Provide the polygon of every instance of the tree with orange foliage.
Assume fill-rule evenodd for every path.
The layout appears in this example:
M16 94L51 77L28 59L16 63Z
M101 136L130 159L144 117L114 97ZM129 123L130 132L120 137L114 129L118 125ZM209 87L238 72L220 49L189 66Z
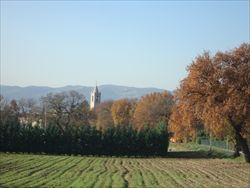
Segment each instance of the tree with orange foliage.
M136 100L123 99L119 99L121 100L114 101L111 109L113 120L115 125L123 126L127 126L131 124L132 123L132 119L136 102L134 101Z
M155 127L158 123L162 122L166 123L168 122L173 104L173 97L171 93L164 91L166 92L158 93L154 93L143 96L139 102L137 103L134 115L134 124L137 129L143 129L144 126Z
M194 116L203 122L206 130L216 136L221 136L226 134L230 131L233 131L234 137L238 146L240 146L244 154L246 162L250 162L250 154L247 139L250 133L250 54L250 44L242 44L241 46L231 51L223 53L219 52L213 57L207 52L197 57L193 63L188 68L188 75L181 83L180 87L176 93L176 99L178 104L182 104L183 112L189 114L189 117ZM182 126L189 126L187 121L186 124L182 124Z
M175 134L171 135L173 136L173 140L179 142L187 142L190 138L194 139L196 137L197 133L198 130L202 128L200 121L199 121L195 118L193 113L191 113L190 108L187 112L186 109L185 104L184 104L179 101L175 101L175 104L173 108L172 107L172 111L169 122L171 132Z
M112 117L111 110L111 106L112 108L113 101L107 101L100 104L95 108L96 120L96 125L98 129L100 129L104 130L108 128L113 126L114 124Z

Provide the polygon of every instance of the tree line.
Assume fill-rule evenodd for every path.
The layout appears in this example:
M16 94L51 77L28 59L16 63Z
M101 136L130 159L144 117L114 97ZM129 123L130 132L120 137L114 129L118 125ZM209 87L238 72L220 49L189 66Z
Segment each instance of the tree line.
M161 156L166 155L169 142L168 141L169 134L164 123L161 123L154 128L146 128L140 131L133 128L131 126L125 127L118 126L105 129L104 131L98 130L93 126L82 126L78 127L74 126L69 126L63 132L58 126L52 125L48 125L46 129L38 126L33 126L30 124L22 125L17 121L8 121L4 124L0 122L0 147L2 152L24 152L35 153L79 155L92 155L129 156Z
M101 104L93 110L90 110L87 102L83 96L75 91L70 91L53 94L51 93L41 99L41 105L36 105L34 101L30 99L22 99L18 101L12 100L9 104L2 96L1 101L0 143L1 151L8 152L26 152L39 153L62 154L99 155L117 155L138 156L166 155L169 142L169 135L167 127L167 115L162 107L162 113L157 116L153 115L150 116L150 122L145 121L143 126L134 126L134 116L136 109L136 100L123 99L111 102L105 102ZM155 99L155 105L162 106L160 103L165 99L172 100L172 95L165 93L156 93L145 96L144 100L150 98ZM137 119L142 118L141 114L141 110L136 110L138 115Z

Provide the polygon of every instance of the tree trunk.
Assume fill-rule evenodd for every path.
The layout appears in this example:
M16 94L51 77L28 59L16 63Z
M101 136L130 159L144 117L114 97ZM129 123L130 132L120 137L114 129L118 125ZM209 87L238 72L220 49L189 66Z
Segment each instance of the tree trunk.
M240 149L239 145L236 140L236 139L235 137L234 151L234 158L241 156L240 155Z
M250 153L249 148L247 142L247 140L242 136L240 132L241 128L242 127L237 127L239 126L235 127L236 141L237 144L238 142L237 146L238 144L241 148L243 152L245 160L248 163L250 163Z

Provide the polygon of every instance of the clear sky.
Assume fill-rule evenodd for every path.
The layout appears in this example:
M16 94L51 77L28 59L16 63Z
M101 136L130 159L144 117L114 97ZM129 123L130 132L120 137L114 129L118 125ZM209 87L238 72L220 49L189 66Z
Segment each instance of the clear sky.
M96 1L92 2L84 1L20 1L1 1L1 84L24 86L32 85L57 87L67 85L81 85L94 86L97 79L98 84L111 84L142 87L155 87L173 90L186 75L186 66L191 63L194 58L205 50L209 50L213 53L218 50L225 51L238 46L244 42L249 43L249 1L176 1L159 1L155 2L145 1Z

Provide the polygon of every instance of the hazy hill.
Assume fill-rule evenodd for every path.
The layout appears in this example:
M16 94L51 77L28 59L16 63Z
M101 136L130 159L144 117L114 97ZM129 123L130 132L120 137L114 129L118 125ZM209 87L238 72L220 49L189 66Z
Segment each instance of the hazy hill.
M5 98L9 100L13 99L28 98L33 98L37 100L39 100L41 96L45 96L46 94L51 92L54 93L60 92L64 91L75 90L81 93L85 96L88 101L90 97L90 93L93 88L94 87L82 86L67 86L55 88L44 86L32 86L24 87L14 86L0 85L1 88L0 92ZM98 87L102 94L102 101L109 100L113 100L123 98L139 98L144 95L150 93L155 92L159 92L163 91L163 89L151 88L140 88L123 86L111 85L100 85Z

